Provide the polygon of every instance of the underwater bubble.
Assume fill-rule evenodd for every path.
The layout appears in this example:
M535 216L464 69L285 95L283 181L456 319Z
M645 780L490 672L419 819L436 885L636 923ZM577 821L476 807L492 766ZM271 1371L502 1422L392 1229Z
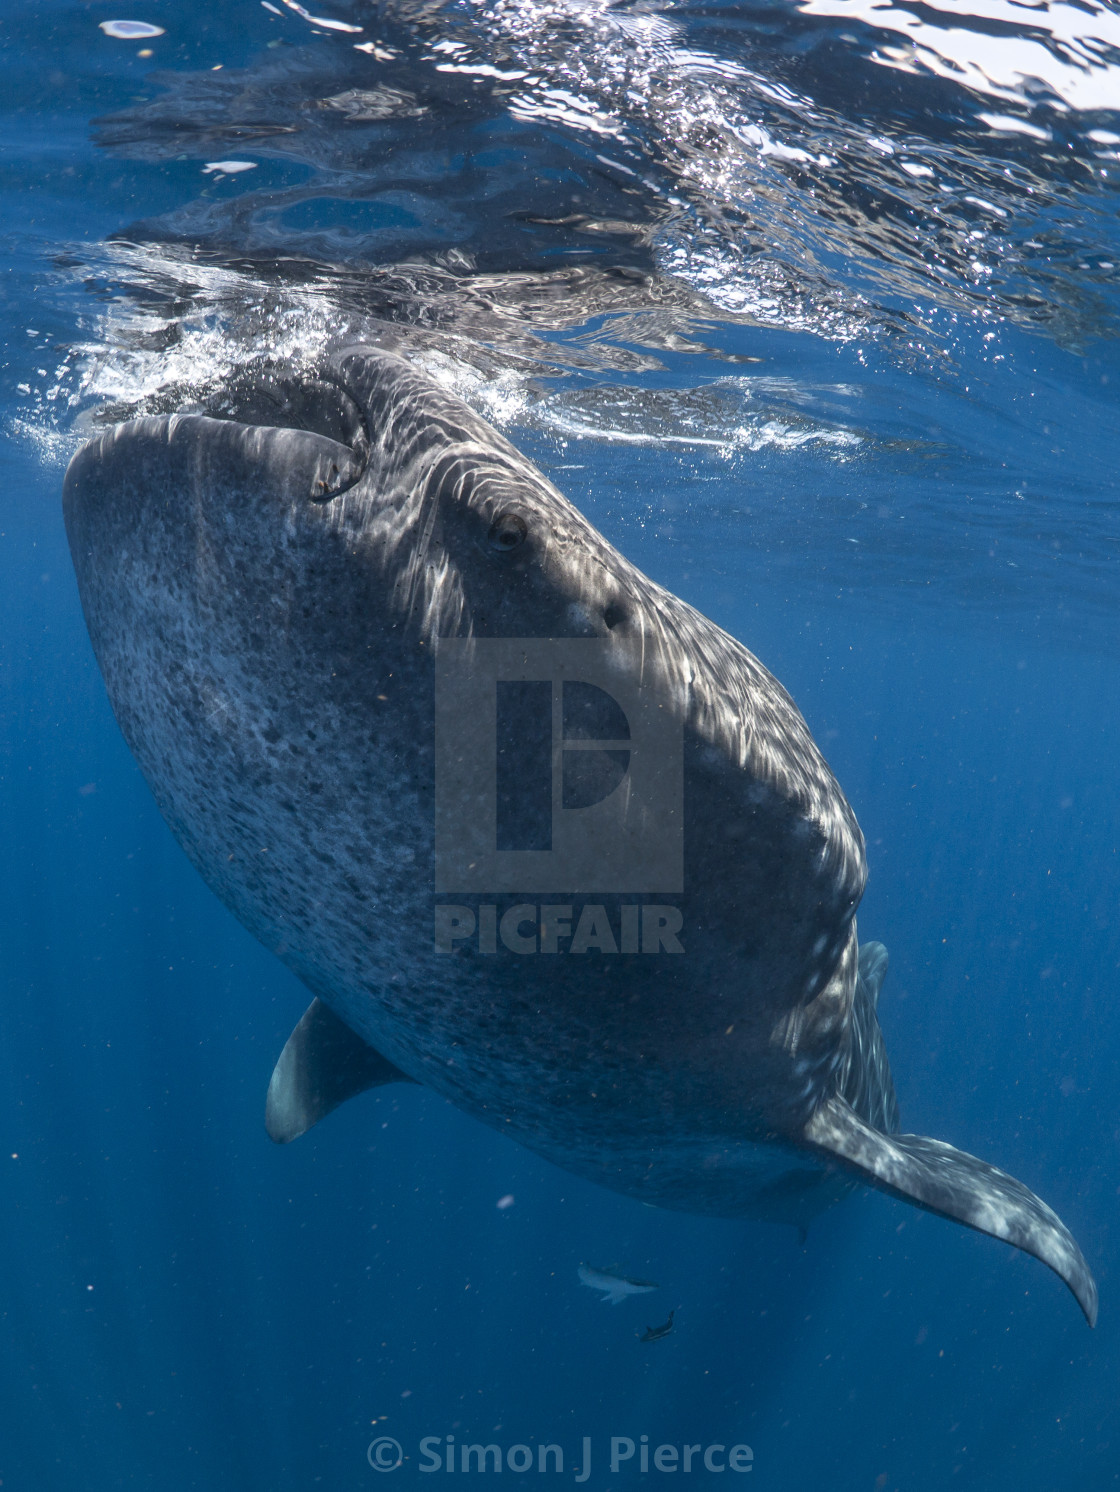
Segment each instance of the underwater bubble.
M145 22L129 20L108 20L100 23L100 29L108 36L125 40L146 39L164 35L164 28Z
M284 4L291 10L310 23L318 27L341 32L360 34L364 28L360 26L333 19L312 14L296 0L284 0Z

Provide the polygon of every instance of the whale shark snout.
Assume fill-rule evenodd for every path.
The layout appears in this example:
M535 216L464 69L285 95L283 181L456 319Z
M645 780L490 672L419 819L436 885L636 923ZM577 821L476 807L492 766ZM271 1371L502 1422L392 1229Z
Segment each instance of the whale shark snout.
M898 1110L876 1009L887 961L881 944L858 945L855 914L867 878L863 839L853 812L787 692L744 646L637 570L513 446L464 405L396 356L347 348L313 371L249 365L198 409L126 423L93 439L74 456L63 491L67 531L90 635L118 721L174 834L218 896L305 982L313 998L275 1067L265 1118L274 1140L292 1140L350 1096L387 1081L420 1081L564 1167L647 1202L703 1213L804 1223L859 1181L1012 1243L1051 1265L1094 1320L1097 1288L1072 1236L1051 1210L1018 1181L943 1142L898 1132Z

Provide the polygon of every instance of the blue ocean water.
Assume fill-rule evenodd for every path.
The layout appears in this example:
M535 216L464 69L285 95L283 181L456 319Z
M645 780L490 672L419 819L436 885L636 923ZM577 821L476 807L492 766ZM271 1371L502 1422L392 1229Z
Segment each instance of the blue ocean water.
M1118 411L1120 12L1102 4L694 4L513 0L317 5L52 2L3 13L0 699L3 999L0 1003L0 1487L10 1489L347 1489L380 1484L366 1447L390 1434L410 1458L387 1478L425 1486L420 1439L563 1445L565 1475L501 1472L504 1484L570 1481L588 1436L595 1492L685 1476L609 1463L610 1439L752 1447L751 1485L777 1489L1092 1489L1120 1482L1115 1287L1120 856ZM892 952L880 1012L907 1130L940 1136L1019 1175L1069 1222L1101 1286L1101 1321L1091 1332L1061 1283L1033 1259L882 1195L861 1191L814 1222L804 1247L791 1229L658 1212L569 1176L418 1088L364 1094L290 1148L272 1147L262 1129L263 1092L307 992L214 900L172 839L115 725L85 631L60 516L61 473L81 438L109 419L179 407L255 353L306 357L354 335L403 350L500 426L633 561L745 642L792 692L860 819L871 869L859 929ZM581 1260L660 1283L659 1294L606 1307L576 1279ZM101 24L124 15L162 28L150 39L117 39ZM636 1338L673 1309L675 1332L654 1344Z

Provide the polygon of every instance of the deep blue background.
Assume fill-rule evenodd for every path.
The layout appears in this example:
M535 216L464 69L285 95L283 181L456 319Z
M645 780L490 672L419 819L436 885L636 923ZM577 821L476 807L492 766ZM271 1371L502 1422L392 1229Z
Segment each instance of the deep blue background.
M569 1178L418 1090L365 1096L288 1150L269 1145L260 1118L270 1067L306 996L213 900L166 832L111 718L78 611L59 514L57 473L9 447L4 468L3 715L3 1141L6 1226L0 1239L2 1470L5 1488L366 1486L364 1446L375 1416L409 1448L423 1434L562 1441L574 1456L581 1435L751 1442L763 1486L907 1487L968 1486L1100 1486L1113 1475L1115 1320L1110 1285L1116 1191L1116 790L1117 664L1101 657L1043 650L1019 637L879 625L844 606L814 607L774 592L756 555L754 599L737 601L714 582L677 585L754 646L795 692L862 818L873 870L859 925L893 950L881 1008L906 1123L995 1160L1037 1188L1075 1228L1102 1286L1101 1325L1091 1334L1062 1285L1033 1260L880 1196L859 1195L814 1224L804 1251L790 1231L659 1214ZM661 1281L657 1304L606 1308L575 1282L584 1257ZM677 1304L678 1335L645 1349L633 1333Z
M844 465L813 451L720 464L650 447L566 447L535 430L516 435L593 518L643 568L743 639L792 691L864 826L872 874L859 929L889 945L892 961L880 1008L907 1128L947 1139L1013 1172L1055 1206L1077 1235L1101 1286L1101 1324L1091 1333L1063 1285L1033 1259L884 1197L861 1192L815 1224L803 1249L792 1231L663 1214L572 1179L417 1089L367 1094L286 1150L265 1139L262 1103L272 1064L308 996L208 893L167 832L116 728L84 633L58 503L66 441L27 436L18 382L36 383L44 333L66 338L84 308L49 289L51 251L172 203L174 180L100 158L87 141L88 116L128 97L127 68L39 67L32 12L12 12L7 59L3 411L9 426L0 454L0 1346L0 1484L6 1492L221 1489L287 1492L377 1486L364 1452L374 1433L394 1434L414 1458L419 1437L562 1443L570 1459L591 1435L598 1459L591 1492L639 1480L605 1475L607 1437L752 1444L754 1488L1096 1490L1120 1481L1117 1423L1118 969L1120 657L1114 571L1060 572L1054 546L1075 552L1085 511L1062 494L1095 495L1095 521L1113 500L1115 352L1006 336L1012 362L986 405L959 393L980 352L960 333L964 374L924 382L883 362L861 374L851 353L791 344L787 363L863 380L868 428L886 440L921 411L962 450L1040 465L1012 447L1036 427L1022 405L1037 391L1066 433L1047 479L1046 521L1020 539L1038 567L1004 607L990 538L1017 483L888 451ZM849 545L862 493L883 525L888 499L917 519L881 582ZM659 1281L661 1293L611 1309L576 1282L581 1259ZM676 1334L644 1347L636 1333L678 1309ZM411 1462L395 1479L424 1487Z

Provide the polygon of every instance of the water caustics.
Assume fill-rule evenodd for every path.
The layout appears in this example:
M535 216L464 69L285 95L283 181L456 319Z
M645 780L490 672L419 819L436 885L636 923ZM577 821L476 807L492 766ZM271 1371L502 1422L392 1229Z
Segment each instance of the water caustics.
M75 248L76 270L109 308L55 386L32 395L51 420L97 405L99 420L180 406L253 352L312 357L354 335L406 352L501 426L538 423L558 439L677 445L689 460L727 463L771 449L828 464L843 513L899 511L898 488L918 489L932 469L972 473L977 501L1000 500L979 522L972 556L957 538L960 596L992 590L985 563L1001 547L995 592L1028 607L1018 535L1033 546L1070 502L1086 508L1073 572L1093 590L1116 556L1111 514L1064 482L1063 442L1021 407L1006 363L1024 355L1023 333L1073 349L1116 330L1120 263L1113 259L1120 155L1120 13L1099 5L878 6L867 0L804 0L799 5L606 4L599 0L481 0L434 5L388 0L383 5L262 6L262 44L244 69L153 74L151 97L98 121L97 142L116 157L195 176L177 208L127 226L108 248ZM899 415L897 441L872 436L866 372L885 362L916 371L914 406ZM891 574L892 533L865 526L856 541ZM923 511L930 547L941 544L946 522L934 499ZM846 498L851 462L863 463L863 506ZM1069 411L1070 426L1115 418L1108 407ZM1008 470L1007 449L1021 451L1022 470Z
M1049 48L1039 38L1047 7L991 7L969 32L957 8L944 28L907 26L907 11L834 0L807 0L798 10L740 7L625 8L575 0L494 0L474 5L353 7L366 41L293 48L239 74L163 74L165 94L102 123L102 144L135 159L179 158L187 146L252 145L259 155L309 169L309 178L223 202L198 202L149 227L149 235L264 256L281 252L332 262L378 262L455 249L473 271L541 271L558 259L631 267L686 288L711 311L837 336L912 321L913 302L1029 318L1096 316L1115 284L1110 248L1120 136L1106 128L1120 103L1120 70L1111 64L1120 17L1100 12L1100 37L1072 35L1073 7L1058 6ZM1076 213L1083 241L1069 243L1061 230ZM894 27L908 36L908 49L881 42ZM1091 237L1100 214L1097 264Z

